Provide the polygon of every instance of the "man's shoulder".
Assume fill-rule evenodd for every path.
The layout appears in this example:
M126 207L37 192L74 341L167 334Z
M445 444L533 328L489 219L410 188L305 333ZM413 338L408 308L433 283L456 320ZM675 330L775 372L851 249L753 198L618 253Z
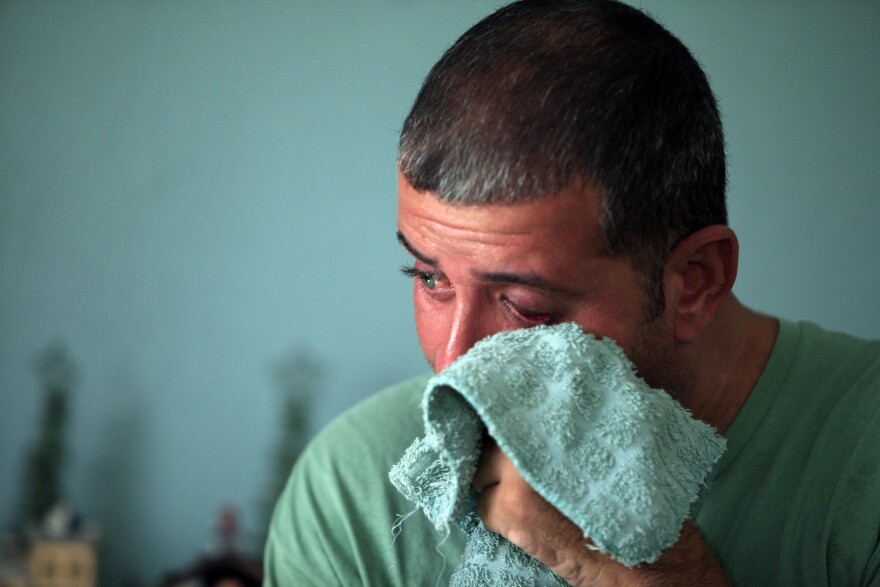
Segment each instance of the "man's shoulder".
M421 415L421 403L422 395L430 375L424 375L404 381L373 394L331 421L312 441L307 451L316 456L321 455L335 458L358 459L371 454L375 459L392 461L400 456L413 440L424 433Z
M838 426L850 430L860 426L874 428L874 418L880 416L880 341L863 339L844 333L825 329L810 322L788 323L786 349L782 351L782 360L777 361L777 389L772 390L768 398L773 398L777 409L787 405L786 418L792 423L808 421L817 424L822 421L825 427Z
M266 585L395 585L426 584L439 574L439 565L423 554L436 547L439 537L425 517L408 526L405 539L394 542L391 531L398 514L412 510L413 506L388 481L388 471L416 438L424 434L420 405L428 376L408 380L372 395L335 419L316 436L299 458L275 511L266 548Z
M832 329L826 328L809 321L800 321L793 324L799 330L802 339L811 344L815 344L843 350L855 350L875 358L880 354L880 340L863 338Z
M337 420L348 421L355 421L367 419L383 414L392 414L409 413L420 410L422 395L430 378L430 374L424 374L403 381L372 394L341 415Z
M850 383L870 387L880 385L880 340L863 339L841 332L825 329L811 322L800 322L796 324L798 334L797 359L802 371L815 382L830 379L838 380L842 384Z

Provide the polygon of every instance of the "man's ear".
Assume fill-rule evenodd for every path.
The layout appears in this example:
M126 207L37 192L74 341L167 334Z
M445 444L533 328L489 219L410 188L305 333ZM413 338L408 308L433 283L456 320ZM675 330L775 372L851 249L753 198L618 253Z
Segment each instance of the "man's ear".
M709 324L723 302L729 295L736 277L739 251L736 235L728 226L712 225L694 232L677 243L670 254L665 271L667 310L673 313L674 334L677 342L687 343L696 339Z

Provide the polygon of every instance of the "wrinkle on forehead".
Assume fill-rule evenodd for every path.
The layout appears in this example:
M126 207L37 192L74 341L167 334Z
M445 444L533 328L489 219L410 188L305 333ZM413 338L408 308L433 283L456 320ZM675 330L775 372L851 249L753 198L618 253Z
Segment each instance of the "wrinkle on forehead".
M512 237L541 237L562 233L582 235L581 245L596 242L601 206L598 196L580 191L565 192L543 199L511 204L466 205L445 203L430 193L417 191L402 183L398 203L398 216L401 224L415 224L452 238L502 245Z
M558 294L584 293L595 289L599 283L615 278L617 272L611 259L601 254L595 236L600 227L598 219L600 212L599 198L594 194L570 191L539 200L510 204L466 205L445 203L429 192L420 192L401 182L398 204L398 228L404 239L422 258L434 261L428 264L447 275L491 282L507 283L533 281L551 283Z

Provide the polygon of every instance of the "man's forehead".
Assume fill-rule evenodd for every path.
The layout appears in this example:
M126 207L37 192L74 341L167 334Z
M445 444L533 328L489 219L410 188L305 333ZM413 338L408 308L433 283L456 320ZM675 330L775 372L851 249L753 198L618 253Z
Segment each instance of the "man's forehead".
M401 176L398 183L398 220L408 222L437 222L450 228L467 229L475 227L487 227L496 232L514 235L533 233L537 230L558 230L574 225L591 233L598 227L601 214L601 199L597 190L586 187L571 188L550 196L507 204L496 203L484 204L472 204L450 203L442 200L432 192L416 190Z
M403 184L398 197L398 219L399 241L413 256L431 266L442 267L449 260L470 260L476 271L484 273L533 273L535 262L555 277L560 271L604 257L597 199L586 198L580 193L565 193L538 200L513 204L467 205L445 203L430 192L420 192Z

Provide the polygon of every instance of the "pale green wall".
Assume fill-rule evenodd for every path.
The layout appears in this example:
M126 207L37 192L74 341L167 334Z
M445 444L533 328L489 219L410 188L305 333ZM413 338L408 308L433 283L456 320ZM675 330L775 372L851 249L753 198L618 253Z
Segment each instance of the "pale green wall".
M131 573L151 582L160 570L186 563L208 540L217 506L228 499L242 506L250 525L268 476L269 449L278 424L270 364L294 346L307 346L323 357L330 374L315 417L316 426L383 385L424 370L411 322L407 283L395 272L405 258L394 241L394 161L397 130L424 74L454 37L499 3L480 1L79 1L7 1L0 3L0 528L12 523L22 450L36 432L38 397L30 366L32 355L54 337L65 338L85 373L72 420L71 495L86 512L104 520L112 583ZM731 219L743 246L738 294L754 307L866 336L880 337L880 244L877 187L880 183L880 4L873 2L718 2L666 0L645 4L685 41L707 68L726 117L731 165Z

